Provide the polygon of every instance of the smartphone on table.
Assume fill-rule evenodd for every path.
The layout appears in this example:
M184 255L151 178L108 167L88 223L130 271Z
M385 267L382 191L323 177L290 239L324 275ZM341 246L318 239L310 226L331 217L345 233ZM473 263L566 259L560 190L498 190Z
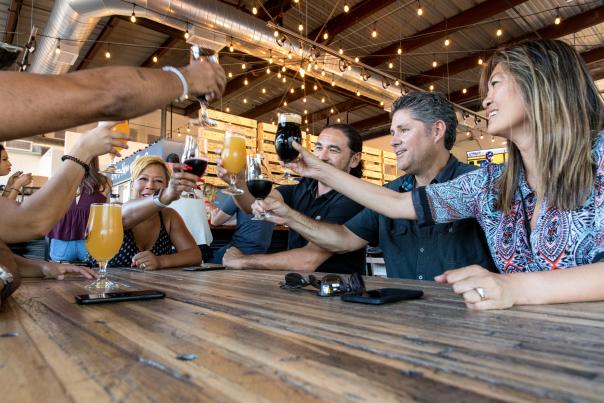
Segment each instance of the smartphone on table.
M385 288L365 291L361 293L355 293L345 294L341 296L341 300L348 302L361 303L365 304L378 305L406 300L417 299L421 298L423 295L423 291L411 289Z
M102 293L76 295L75 299L77 303L82 305L102 303L143 300L154 299L160 299L166 296L163 292L156 290L138 290L134 291L119 291Z

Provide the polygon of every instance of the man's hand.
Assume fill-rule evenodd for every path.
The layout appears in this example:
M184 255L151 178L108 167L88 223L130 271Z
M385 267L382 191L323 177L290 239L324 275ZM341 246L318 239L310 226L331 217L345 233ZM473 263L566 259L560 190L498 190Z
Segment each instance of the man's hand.
M223 68L218 64L209 62L203 59L196 61L192 61L189 65L182 68L182 72L186 79L189 86L189 94L198 97L204 96L209 103L220 98L226 86L226 77Z
M150 251L142 251L135 255L132 259L132 266L137 267L143 271L150 271L160 269L159 258Z
M245 264L244 259L245 255L238 249L235 247L231 247L224 253L222 264L228 269L245 269Z
M98 274L91 269L86 267L68 264L63 264L51 262L43 262L40 268L45 278L61 280L65 279L65 274L72 273L79 274L87 279L93 279L98 278Z
M324 175L326 170L332 167L305 149L298 142L293 142L292 145L299 152L299 156L295 161L284 164L284 165L298 174L302 176L319 180L323 174Z
M512 307L515 303L516 299L513 292L514 288L510 281L511 275L498 274L492 273L478 265L473 265L462 268L448 271L434 278L436 282L441 283L451 284L455 293L462 295L467 307L474 310L506 309Z
M218 158L216 161L216 174L222 181L228 185L232 184L231 183L231 175L227 171L222 165L222 159ZM245 168L235 176L235 183L238 188L242 188L245 184Z
M265 213L269 213L265 218L265 220L273 223L282 225L287 223L290 216L291 209L288 205L283 202L271 197L268 197L263 200L256 200L252 206L253 212Z
M119 157L121 156L115 147L124 148L129 148L125 141L129 140L129 135L110 130L114 126L120 122L99 122L98 126L80 136L74 146L70 151L70 155L74 156L87 163L89 163L94 157L109 153Z
M183 192L192 192L196 188L198 177L191 173L187 173L184 169L182 164L173 164L173 173L167 186L162 193L161 202L165 204L169 204L173 201L178 200Z

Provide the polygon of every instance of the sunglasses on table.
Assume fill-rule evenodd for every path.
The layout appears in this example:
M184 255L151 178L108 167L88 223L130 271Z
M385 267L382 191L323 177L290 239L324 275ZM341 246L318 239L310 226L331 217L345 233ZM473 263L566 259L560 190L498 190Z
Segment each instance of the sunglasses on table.
M340 275L330 274L323 276L320 280L315 276L311 274L306 278L298 273L289 273L285 275L285 281L280 283L281 289L298 290L303 289L309 285L319 290L317 295L324 297L338 296L345 294L360 294L366 291L364 282L361 275L354 273L347 279Z

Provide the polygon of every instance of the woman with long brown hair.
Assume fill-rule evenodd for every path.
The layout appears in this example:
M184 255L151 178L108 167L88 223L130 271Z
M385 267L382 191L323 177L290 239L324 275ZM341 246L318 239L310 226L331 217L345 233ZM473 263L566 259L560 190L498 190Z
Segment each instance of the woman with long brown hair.
M90 168L88 173L83 179L75 197L69 209L64 217L59 221L48 235L50 239L50 258L55 261L85 261L89 260L85 242L86 228L90 210L90 205L94 203L105 203L111 191L111 184L107 177L99 173L98 162L98 156L90 161Z
M495 52L483 72L481 83L488 120L488 133L507 138L509 159L507 165L493 165L468 173L449 182L421 187L407 193L399 193L364 182L331 168L300 147L301 159L290 166L304 176L313 177L371 209L390 218L416 219L425 224L448 222L475 216L485 233L492 256L502 275L491 273L478 265L445 272L435 280L452 285L455 292L463 296L468 307L475 309L498 309L520 304L537 304L604 300L604 145L604 103L581 56L569 45L557 40L535 40L513 45ZM286 213L281 205L264 206L277 215Z

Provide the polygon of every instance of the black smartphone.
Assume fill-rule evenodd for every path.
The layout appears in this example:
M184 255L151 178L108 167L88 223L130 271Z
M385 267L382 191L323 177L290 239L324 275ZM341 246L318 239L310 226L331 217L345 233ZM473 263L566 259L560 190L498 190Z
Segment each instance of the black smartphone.
M383 289L369 290L359 294L345 294L341 296L342 301L376 305L377 305L395 302L404 300L417 299L423 297L423 291L419 290L390 288L381 288Z
M204 263L202 265L198 266L187 267L182 270L185 271L205 271L224 270L225 266L220 264Z
M122 291L102 293L92 294L84 294L75 296L75 299L78 304L89 304L106 303L137 300L158 299L164 298L166 296L163 292L156 290L139 290L135 291Z

